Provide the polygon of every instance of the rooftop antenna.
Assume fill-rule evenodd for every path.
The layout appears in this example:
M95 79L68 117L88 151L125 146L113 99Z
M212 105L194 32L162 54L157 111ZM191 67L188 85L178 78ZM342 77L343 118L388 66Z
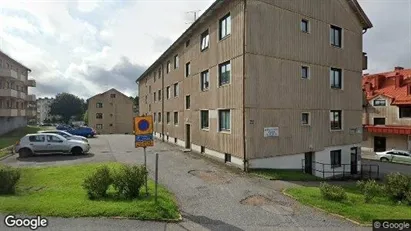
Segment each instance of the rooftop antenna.
M186 22L186 24L190 24L195 22L197 20L198 12L202 11L200 10L196 10L192 11L189 11L185 13L193 14L194 18L194 21L190 22Z

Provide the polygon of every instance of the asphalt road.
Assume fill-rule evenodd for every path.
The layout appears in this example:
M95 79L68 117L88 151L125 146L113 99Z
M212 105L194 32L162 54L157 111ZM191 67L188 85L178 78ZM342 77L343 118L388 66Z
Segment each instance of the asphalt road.
M200 154L184 153L178 147L156 141L155 147L147 149L147 161L151 176L153 176L155 153L159 153L159 181L176 195L183 218L183 222L175 223L149 222L132 220L120 220L105 218L49 218L49 227L40 230L97 230L101 231L118 230L193 230L197 231L206 230L231 230L235 231L250 230L371 230L371 228L358 227L347 221L325 214L313 209L302 205L282 195L281 191L287 183L276 181L270 181L246 175L227 167L223 164L200 156ZM143 163L144 159L143 150L133 148L133 136L127 135L109 135L90 140L93 154L83 157L56 156L38 157L32 158L22 161L13 156L2 162L16 166L31 166L64 165L85 162L94 162L117 161L127 163ZM0 230L15 230L6 228L1 222Z

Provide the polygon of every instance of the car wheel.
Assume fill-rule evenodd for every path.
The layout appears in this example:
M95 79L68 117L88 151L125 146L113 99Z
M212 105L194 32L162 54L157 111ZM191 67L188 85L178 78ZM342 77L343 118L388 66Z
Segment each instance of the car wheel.
M20 158L24 158L28 157L32 155L32 151L30 149L24 148L20 150L19 151L19 156Z
M381 160L379 161L384 162L389 162L389 159L384 157L379 159Z
M71 153L74 155L79 155L83 153L83 149L79 147L74 147L73 149L72 147Z

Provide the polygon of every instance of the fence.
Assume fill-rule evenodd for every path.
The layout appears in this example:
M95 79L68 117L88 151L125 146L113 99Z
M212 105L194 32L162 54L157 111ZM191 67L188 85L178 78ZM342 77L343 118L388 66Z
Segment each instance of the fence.
M347 178L360 177L361 179L365 178L374 179L379 179L379 175L380 171L379 169L379 165L373 164L361 164L359 173L357 167L355 173L352 173L351 168L351 164L343 164L336 166L334 166L331 164L324 163L313 161L311 165L310 174L318 176L319 174L322 178L326 178L337 179L335 178L343 179ZM305 164L305 159L302 159L302 171L307 172ZM321 166L318 169L317 166Z

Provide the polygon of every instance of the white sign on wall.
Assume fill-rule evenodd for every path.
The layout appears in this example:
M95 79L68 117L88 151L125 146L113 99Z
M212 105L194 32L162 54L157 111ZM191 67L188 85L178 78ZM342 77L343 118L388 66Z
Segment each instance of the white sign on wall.
M279 128L277 127L267 127L265 128L264 129L264 137L275 137L279 136Z

